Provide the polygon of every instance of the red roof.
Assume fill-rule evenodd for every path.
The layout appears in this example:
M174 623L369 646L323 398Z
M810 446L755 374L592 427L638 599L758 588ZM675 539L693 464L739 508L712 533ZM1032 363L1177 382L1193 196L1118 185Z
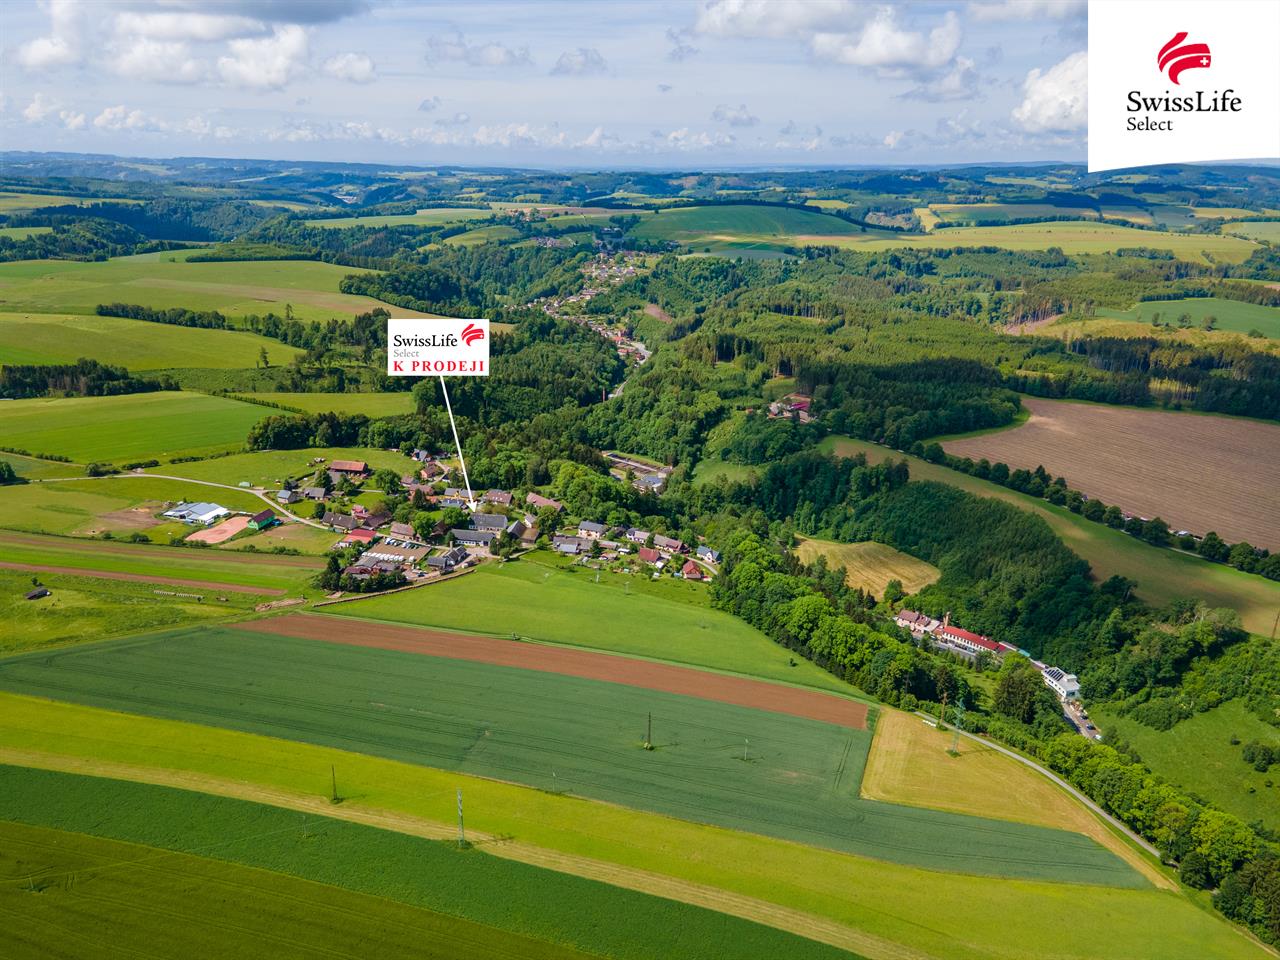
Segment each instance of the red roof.
M329 469L341 472L347 472L362 473L366 471L367 465L364 461L342 460L335 460L330 463Z
M645 547L641 547L638 552L640 560L647 563L655 563L659 561L661 556L656 549Z
M700 567L694 561L688 560L682 568L682 576L687 579L702 579L703 573Z
M344 540L349 541L372 542L376 537L375 531L364 529L355 529L346 534Z
M944 638L953 637L993 651L1000 650L1000 645L984 636L953 626L949 626L940 633Z

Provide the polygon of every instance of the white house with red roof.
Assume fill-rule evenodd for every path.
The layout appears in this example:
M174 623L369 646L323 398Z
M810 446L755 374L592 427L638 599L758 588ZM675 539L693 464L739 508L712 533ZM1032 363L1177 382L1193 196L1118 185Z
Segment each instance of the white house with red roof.
M933 636L935 640L947 643L974 654L985 652L1001 655L1005 652L1001 645L985 636L951 625L949 612L944 618L943 624L934 631Z

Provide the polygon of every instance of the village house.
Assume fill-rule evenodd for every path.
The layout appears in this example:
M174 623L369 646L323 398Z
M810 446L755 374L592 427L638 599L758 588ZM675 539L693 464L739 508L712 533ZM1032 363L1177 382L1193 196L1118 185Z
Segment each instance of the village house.
M626 530L624 534L625 539L633 543L642 544L646 543L650 535L649 532L632 527Z
M545 507L550 507L559 512L564 509L563 504L556 500L544 497L531 491L526 498L526 504L530 505L538 509Z
M687 560L682 567L680 575L683 579L700 581L704 579L704 573L701 567L692 560Z
M432 462L426 464L419 470L419 474L422 479L429 481L444 476L446 472L444 468L438 463Z
M662 535L654 535L653 541L656 548L660 551L668 553L684 553L688 550L682 541Z
M505 515L497 514L476 513L472 515L471 521L474 528L478 530L495 531L502 531L509 525L510 521Z
M512 495L509 491L493 489L495 490L489 490L484 494L483 499L485 502L505 507L510 507L512 500Z
M302 495L295 490L286 488L277 492L276 497L277 502L283 504L291 504L302 499Z
M583 553L589 553L591 549L591 541L577 537L565 535L555 535L553 539L553 549L564 554L574 556Z
M468 547L488 547L498 536L498 532L491 530L481 530L453 529L449 531L455 543Z
M360 522L356 517L338 513L331 511L326 511L323 516L322 521L324 524L338 531L351 531L360 526Z
M231 511L215 503L205 502L196 502L192 503L182 503L163 513L164 517L192 525L209 526L229 515Z
M636 477L633 483L634 487L642 492L646 491L651 492L656 494L661 493L665 486L666 476L659 473L647 474Z
M336 546L335 549L343 549L356 544L362 544L367 545L373 543L377 538L376 534L370 530L360 528L349 530Z
M280 522L272 510L266 509L250 518L247 525L248 529L257 531L264 530Z
M1077 676L1073 674L1069 674L1056 667L1046 667L1043 671L1042 676L1046 685L1050 687L1061 700L1074 700L1079 698L1080 688Z
M404 523L392 523L387 534L388 538L400 541L406 544L420 544L420 541L415 531L411 525Z
M429 566L443 573L447 573L464 564L468 561L469 555L466 550L461 547L453 547L438 555L427 557L426 562Z
M356 562L343 570L343 574L354 579L367 579L375 575L396 573L400 571L400 564L381 560L369 560L369 555L366 551Z
M607 528L605 525L591 521L583 520L578 524L578 536L584 539L593 540L597 540L606 532Z
M306 499L316 501L322 501L326 499L327 493L324 487L312 486L302 488L302 494Z
M641 547L638 551L638 557L641 562L660 567L662 564L662 555L655 549L647 547Z
M709 547L703 545L696 548L696 553L697 557L705 562L713 564L718 564L720 557L719 553Z
M437 505L446 507L467 508L471 505L466 499L454 496L445 495L437 499Z

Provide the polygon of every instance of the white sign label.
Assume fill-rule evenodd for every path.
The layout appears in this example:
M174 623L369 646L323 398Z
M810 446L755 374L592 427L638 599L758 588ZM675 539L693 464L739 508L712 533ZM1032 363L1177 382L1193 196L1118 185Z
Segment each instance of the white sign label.
M390 318L388 324L387 374L394 376L488 376L490 355L489 319L424 319Z
M1088 93L1088 166L1090 171L1172 163L1280 158L1280 4L1271 0L1163 0L1098 0L1089 4Z

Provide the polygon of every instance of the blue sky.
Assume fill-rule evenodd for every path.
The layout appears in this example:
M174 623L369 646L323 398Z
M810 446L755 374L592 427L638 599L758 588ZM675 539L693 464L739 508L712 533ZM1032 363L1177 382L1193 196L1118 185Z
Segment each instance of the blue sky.
M0 139L6 149L98 152L142 156L194 155L434 164L686 168L753 165L925 164L1026 160L1082 160L1085 152L1086 21L1083 0L988 0L881 4L836 0L656 0L652 2L400 2L373 0L40 0L9 0L0 7Z

